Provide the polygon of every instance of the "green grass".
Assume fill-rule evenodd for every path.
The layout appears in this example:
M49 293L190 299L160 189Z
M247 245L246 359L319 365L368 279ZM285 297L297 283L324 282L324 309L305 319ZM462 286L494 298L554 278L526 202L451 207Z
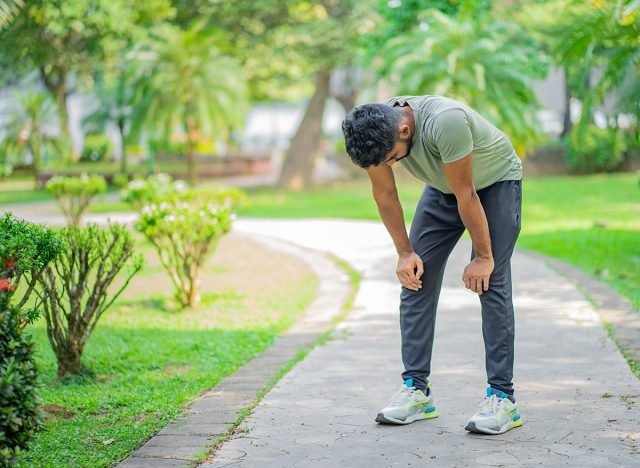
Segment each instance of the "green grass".
M636 309L640 309L640 189L635 174L593 175L592 176L528 178L523 181L523 206L522 229L517 246L538 251L561 259L580 267L599 279L610 284L631 299ZM247 216L294 218L324 217L380 220L370 192L369 184L367 180L331 185L299 193L277 191L271 188L250 190L251 207L241 210L240 215ZM402 177L398 180L399 193L407 222L411 220L423 186L413 180Z
M291 275L281 281L268 278L261 284L256 278L263 275L259 263L252 266L243 261L238 264L227 264L210 269L208 280L204 282L203 304L199 309L178 311L164 294L145 292L161 279L163 272L154 265L146 266L130 297L119 299L101 319L86 347L81 361L88 370L85 376L61 382L56 378L56 362L47 340L45 326L42 319L29 329L35 340L41 387L39 394L49 414L44 431L38 434L18 463L20 467L45 466L112 466L129 454L183 411L184 406L272 344L276 337L293 324L317 294L317 280L309 271ZM244 286L210 289L233 273L242 281L245 271L252 288ZM141 251L147 256L152 255L150 246L139 240Z

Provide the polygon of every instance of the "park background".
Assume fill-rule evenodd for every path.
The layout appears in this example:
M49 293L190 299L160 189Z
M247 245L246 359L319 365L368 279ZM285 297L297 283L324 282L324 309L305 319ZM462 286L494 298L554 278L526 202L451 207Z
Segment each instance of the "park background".
M450 0L200 1L160 0L141 3L116 0L20 1L0 1L0 201L4 212L61 213L45 183L57 175L101 174L110 186L89 205L88 214L134 212L119 193L129 180L163 172L203 189L221 184L243 188L249 201L237 209L238 217L379 219L364 172L352 165L345 152L339 123L352 106L401 94L441 94L463 101L487 117L510 137L524 162L523 226L518 245L571 263L628 297L637 313L640 298L640 1L454 1ZM45 424L20 462L24 465L90 463L106 467L118 462L179 413L186 403L263 350L295 320L316 295L316 281L308 268L231 235L224 238L206 270L201 305L181 311L164 292L169 284L148 240L136 233L136 245L148 262L96 328L82 358L86 373L60 381L42 320L29 327L36 341ZM423 186L396 166L400 196L408 223ZM639 358L622 349L637 376ZM281 268L278 281L261 273ZM343 265L356 285L358 273Z

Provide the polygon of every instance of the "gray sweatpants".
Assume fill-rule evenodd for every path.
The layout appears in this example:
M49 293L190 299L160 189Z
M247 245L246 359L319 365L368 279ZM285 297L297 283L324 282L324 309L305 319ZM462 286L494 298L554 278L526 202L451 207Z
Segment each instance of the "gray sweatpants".
M425 264L421 290L415 291L402 287L400 309L400 322L404 371L401 375L404 380L412 378L416 387L424 390L428 382L432 352L436 312L446 261L465 229L459 214L455 195L444 193L427 185L418 204L409 235L412 247ZM486 369L489 386L513 395L514 325L514 315L512 296L510 259L521 227L521 180L497 182L477 192L487 217L495 266L489 281L489 289L479 296L482 309L482 327L486 356Z

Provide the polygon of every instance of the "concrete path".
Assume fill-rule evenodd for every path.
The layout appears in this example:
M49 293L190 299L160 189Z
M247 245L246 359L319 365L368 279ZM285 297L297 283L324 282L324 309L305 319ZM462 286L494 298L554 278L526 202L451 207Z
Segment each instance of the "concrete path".
M394 273L396 258L388 235L380 223L337 221L260 221L240 220L235 228L246 234L275 237L336 254L363 272L364 278L351 316L339 326L338 339L316 349L284 376L240 426L248 431L223 444L212 458L201 467L245 466L250 467L380 467L401 465L428 466L640 466L640 382L631 372L583 295L570 282L547 268L541 260L516 252L513 261L517 332L515 380L517 395L525 425L499 436L479 436L466 433L463 428L486 388L478 296L464 289L460 277L470 253L470 244L464 240L455 250L449 262L438 315L432 373L433 391L441 417L404 426L377 425L373 418L402 381L398 311L399 288Z

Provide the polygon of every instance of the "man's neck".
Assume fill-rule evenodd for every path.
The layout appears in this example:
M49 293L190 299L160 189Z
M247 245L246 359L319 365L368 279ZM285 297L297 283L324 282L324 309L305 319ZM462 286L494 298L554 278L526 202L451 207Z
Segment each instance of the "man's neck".
M413 110L411 109L409 105L406 105L401 107L401 111L409 126L411 133L411 137L416 134L415 133L415 122Z

